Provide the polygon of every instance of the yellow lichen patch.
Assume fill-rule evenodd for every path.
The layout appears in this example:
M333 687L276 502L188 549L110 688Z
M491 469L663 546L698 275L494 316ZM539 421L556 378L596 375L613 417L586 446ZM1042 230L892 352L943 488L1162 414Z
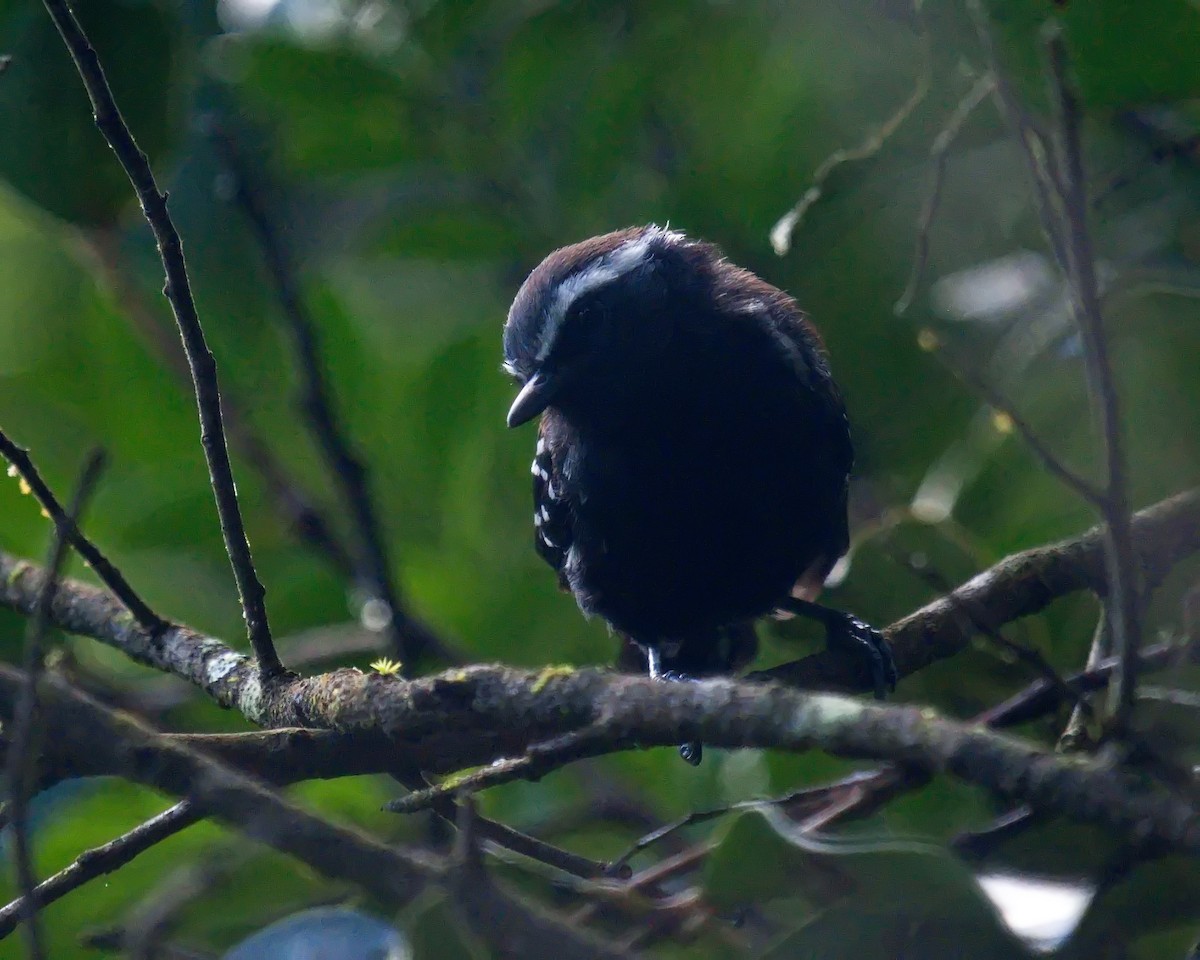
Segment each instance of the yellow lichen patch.
M376 673L382 676L399 676L403 668L403 664L401 662L385 657L372 662L370 666Z
M568 665L551 665L543 668L533 682L531 689L533 693L538 693L552 680L556 678L570 676L575 673L575 668Z
M7 578L7 586L12 587L17 581L29 568L29 564L23 562L19 562L14 565Z
M478 771L481 767L470 767L444 776L438 784L439 789L452 790L465 781L473 774Z
M27 481L22 476L19 480L18 486L19 490L22 495L28 495L32 493L31 488Z
M922 328L917 335L917 343L920 349L926 352L933 352L939 349L941 345L941 341L936 332L928 328Z
M1011 434L1016 427L1011 415L1003 411L993 411L991 420L994 429L999 433L1005 435Z

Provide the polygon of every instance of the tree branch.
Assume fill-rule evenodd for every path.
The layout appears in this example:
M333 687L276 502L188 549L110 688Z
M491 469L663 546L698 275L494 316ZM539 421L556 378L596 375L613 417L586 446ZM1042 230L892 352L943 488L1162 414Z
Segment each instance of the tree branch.
M1127 731L1136 698L1137 656L1141 641L1141 603L1131 528L1129 483L1117 389L1109 354L1089 227L1087 189L1081 137L1082 112L1069 72L1067 52L1060 28L1054 27L1046 38L1052 93L1059 111L1060 133L1059 157L1064 207L1062 214L1075 319L1082 341L1092 412L1101 437L1106 469L1106 488L1101 513L1104 523L1109 585L1107 621L1115 650L1121 658L1122 668L1112 689L1113 716L1117 731Z
M1121 773L1072 761L907 707L866 705L847 699L743 682L717 681L675 687L596 671L548 668L538 673L477 666L409 682L348 669L263 686L253 663L217 640L178 626L150 639L104 591L66 581L50 611L56 626L102 639L139 660L199 684L220 704L238 709L253 722L269 726L321 726L340 732L351 742L363 736L393 746L392 761L408 750L430 751L452 743L455 754L444 754L464 767L522 754L530 745L601 723L607 751L695 738L716 746L827 750L835 755L887 759L952 773L1013 799L1085 819L1098 819L1116 829L1133 829L1131 816L1148 817L1183 845L1190 843L1190 807L1167 796L1143 797ZM942 599L888 629L905 673L962 648L973 628L960 613L964 601L983 622L1000 623L1041 609L1059 595L1104 584L1102 535L1094 530L1074 540L1015 555L958 589L954 600ZM1167 568L1200 546L1200 493L1191 490L1137 514L1137 542L1140 561L1150 572ZM29 612L43 577L38 568L0 554L0 603Z
M348 578L353 575L353 563L331 520L317 503L314 495L292 476L270 447L253 431L242 411L225 392L222 396L223 425L232 448L259 477L265 486L268 500L293 536L331 566L338 574ZM94 230L84 235L101 275L111 287L124 313L139 336L154 355L181 384L192 390L190 369L186 357L178 352L174 340L150 308L120 252L121 238L111 230Z
M101 846L84 851L69 865L37 885L32 894L32 905L39 910L56 901L93 879L115 871L158 843L172 836L201 819L202 815L190 801L183 800L124 834ZM11 933L22 913L30 902L30 897L21 896L0 909L0 940Z
M991 628L1040 612L1056 599L1083 589L1102 595L1108 590L1103 528L1094 528L1081 536L1011 555L957 588L951 596L938 599L882 631L891 648L902 678L963 650L978 628L961 616L964 605ZM1200 549L1200 490L1194 489L1176 495L1138 512L1131 518L1135 564L1151 581ZM777 679L796 686L853 689L860 684L852 668L826 651L804 659L748 675L753 679Z
M153 636L167 627L167 621L157 615L133 589L123 575L93 543L81 533L76 524L71 521L52 491L44 481L28 454L28 450L19 446L0 429L0 454L11 463L11 470L18 474L50 518L57 526L64 527L67 541L134 616L142 628Z
M332 824L289 803L267 786L154 731L132 717L112 711L52 676L44 688L46 712L74 729L73 751L100 759L134 781L190 801L199 810L272 847L301 860L328 877L349 881L394 908L408 903L427 886L448 883L447 863L422 851L385 844L349 827ZM545 936L558 946L563 956L589 960L620 956L595 939L496 887L495 894L508 911L504 927L517 937ZM10 668L0 668L0 707L8 713L21 687L20 674Z
M195 306L183 254L182 243L169 212L166 195L160 192L148 160L134 139L117 106L99 60L66 0L43 0L72 57L92 105L96 125L116 155L135 190L144 215L154 235L166 274L165 294L172 307L191 371L201 425L201 437L217 507L225 546L231 562L252 649L264 679L271 679L285 672L273 645L266 610L264 589L256 573L237 498L224 431L215 359L209 350Z

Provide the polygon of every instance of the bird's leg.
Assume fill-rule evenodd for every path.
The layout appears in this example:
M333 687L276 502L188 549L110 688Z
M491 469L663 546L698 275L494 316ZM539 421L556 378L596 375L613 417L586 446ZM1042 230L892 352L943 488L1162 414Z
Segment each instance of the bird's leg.
M688 682L694 679L676 671L662 671L661 649L656 645L648 645L644 647L646 652L648 668L648 674L651 679L667 682ZM702 745L694 740L680 745L679 750L680 756L689 764L697 766L701 763L703 755Z
M879 632L863 621L845 612L831 609L808 600L792 597L781 603L779 609L816 620L825 626L827 647L851 656L869 671L876 699L885 699L888 692L894 689L898 680L898 673L890 647Z

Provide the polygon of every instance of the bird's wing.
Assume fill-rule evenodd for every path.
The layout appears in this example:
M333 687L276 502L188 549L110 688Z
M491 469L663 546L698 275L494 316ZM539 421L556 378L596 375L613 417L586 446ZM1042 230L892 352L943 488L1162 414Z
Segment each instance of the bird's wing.
M536 452L532 465L535 535L535 543L538 553L559 574L560 584L565 585L565 561L573 540L572 512L564 493L564 482L550 442L546 435L545 426L540 424Z

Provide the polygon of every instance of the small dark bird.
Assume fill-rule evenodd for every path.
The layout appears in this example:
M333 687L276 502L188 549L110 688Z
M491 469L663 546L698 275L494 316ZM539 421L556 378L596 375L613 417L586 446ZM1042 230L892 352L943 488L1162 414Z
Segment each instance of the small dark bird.
M895 685L897 670L880 634L852 616L814 603L828 573L848 548L847 493L853 454L846 412L817 333L789 295L726 260L717 247L653 225L612 232L557 250L536 267L518 291L504 330L505 368L522 386L506 418L512 428L541 415L533 473L535 545L586 614L600 616L640 648L651 677L687 679L736 671L757 651L752 620L781 609L816 618L825 625L828 645L861 658L879 698ZM680 748L687 760L699 763L699 744Z

